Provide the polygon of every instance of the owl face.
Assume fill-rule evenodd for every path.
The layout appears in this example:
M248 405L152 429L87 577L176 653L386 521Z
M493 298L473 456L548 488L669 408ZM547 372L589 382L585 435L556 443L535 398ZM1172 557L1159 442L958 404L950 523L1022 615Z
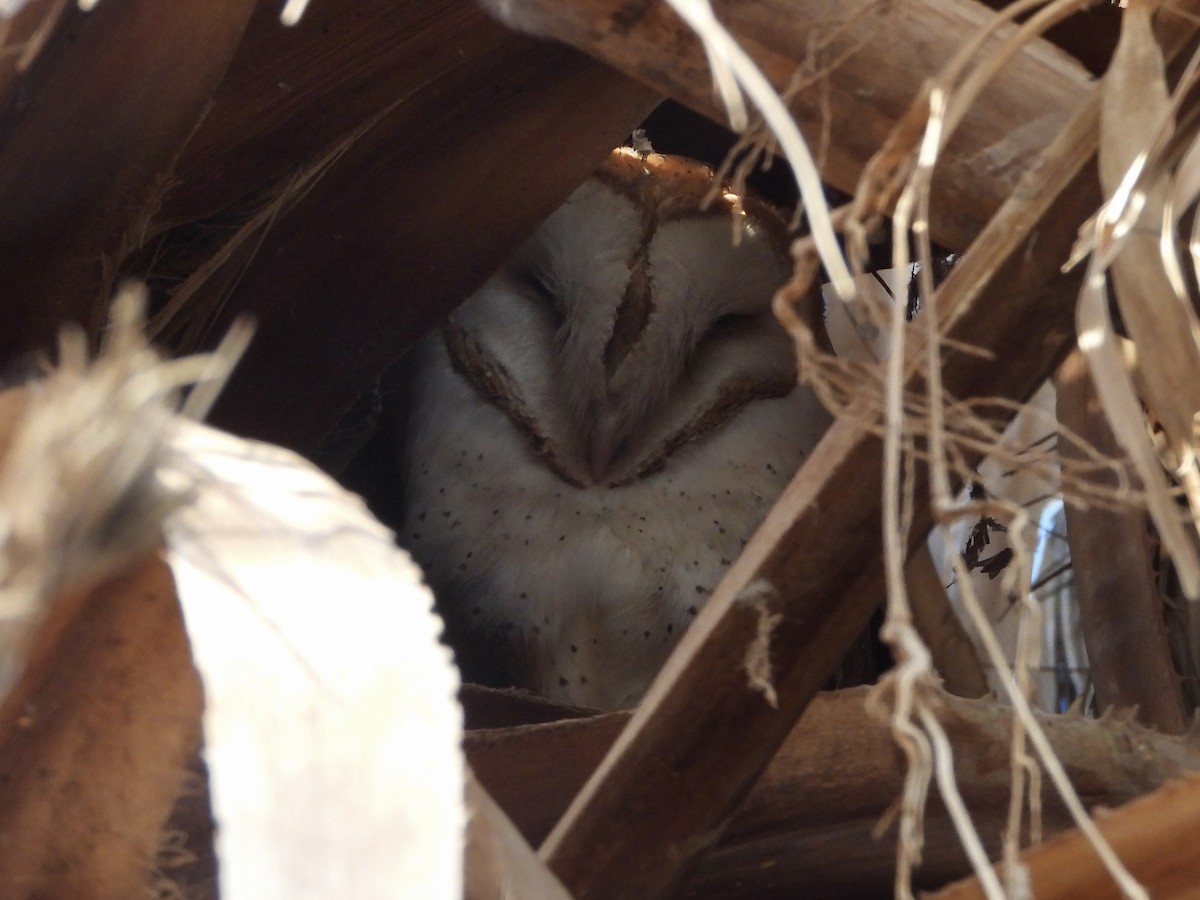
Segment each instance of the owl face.
M399 456L407 501L400 537L427 573L467 679L524 687L565 702L609 708L634 704L829 421L814 395L797 386L792 343L770 313L773 294L788 276L783 225L773 211L720 190L708 169L685 160L617 151L437 333L415 348L411 370L412 410Z
M773 292L788 277L784 226L773 210L715 189L710 171L691 161L619 150L539 229L501 271L456 314L449 327L449 346L461 370L478 380L486 369L493 400L504 406L553 470L572 486L624 484L664 466L677 448L722 425L750 400L787 395L796 382L792 346L770 312Z

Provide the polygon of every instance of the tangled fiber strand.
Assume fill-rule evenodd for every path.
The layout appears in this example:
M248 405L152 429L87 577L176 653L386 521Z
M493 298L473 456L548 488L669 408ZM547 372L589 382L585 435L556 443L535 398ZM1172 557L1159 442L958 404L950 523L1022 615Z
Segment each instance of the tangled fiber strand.
M56 364L43 379L28 386L20 421L0 474L0 694L20 672L24 637L36 623L42 606L65 589L102 578L162 542L162 522L188 498L185 492L166 489L156 476L172 451L165 437L180 406L182 388L193 383L204 386L184 406L189 413L203 414L214 393L208 388L221 385L249 340L249 326L238 324L214 354L164 361L143 338L145 291L128 285L116 296L107 333L96 359L90 359L85 336L76 326L63 329Z

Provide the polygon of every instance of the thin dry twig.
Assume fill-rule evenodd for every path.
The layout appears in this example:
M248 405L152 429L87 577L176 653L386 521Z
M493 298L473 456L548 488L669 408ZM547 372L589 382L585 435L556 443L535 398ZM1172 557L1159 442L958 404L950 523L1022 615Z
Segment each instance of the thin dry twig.
M792 169L801 194L817 249L839 295L849 299L854 293L854 283L836 238L819 173L804 138L782 99L755 63L723 25L716 19L708 0L665 0L699 37L708 57L714 80L735 131L743 131L747 124L743 92L759 111L772 131Z
M932 255L927 233L929 185L936 159L970 101L1022 41L1071 8L1069 3L1058 3L1037 14L1005 44L988 65L981 65L956 89L953 83L961 70L954 66L929 89L929 119L914 170L896 207L894 267L907 266L909 217L914 206L918 212L910 227L916 239L920 266L918 277L927 337L924 373L929 392L931 481L936 517L943 528L962 514L951 486L949 457L944 448L946 428L942 416L941 360L936 337L939 332L936 291L928 274ZM1113 854L1082 807L1028 707L1029 665L1036 665L1037 608L1028 590L1031 576L1028 549L1020 540L1013 543L1016 565L1005 574L1014 595L1022 597L1021 639L1014 678L977 603L960 554L953 562L969 612L984 639L991 662L1005 674L1003 682L1016 708L1011 764L1013 786L1008 828L1005 837L1006 886L1010 894L1021 891L1024 883L1018 860L1019 834L1026 773L1033 768L1024 749L1026 738L1032 741L1052 779L1082 831L1091 839L1106 866L1129 896L1142 896L1140 888ZM999 886L980 868L969 843L977 838L968 822L957 827L988 896L1001 896ZM1026 513L1020 507L1009 511L1010 530L1021 532ZM889 434L888 442L899 447L901 418L897 415L894 435ZM891 353L903 353L903 339L893 331ZM956 90L963 92L959 100L950 101ZM889 593L889 610L897 602ZM904 321L897 321L896 330L903 331Z
M1082 237L1092 254L1079 303L1079 344L1089 364L1100 400L1120 445L1130 456L1147 493L1148 509L1175 564L1186 595L1200 598L1200 556L1180 521L1162 463L1173 469L1185 491L1193 516L1200 514L1200 472L1195 453L1195 417L1200 411L1200 324L1187 296L1174 290L1162 256L1160 224L1169 207L1167 176L1160 156L1165 137L1173 132L1174 106L1166 86L1163 56L1151 27L1151 4L1133 1L1125 13L1121 37L1105 87L1100 158L1101 181L1110 198ZM1108 311L1107 273L1111 271L1122 319L1137 352L1134 372L1130 375ZM1141 409L1143 400L1160 423L1166 439L1165 455L1154 451ZM1192 612L1192 643L1200 643L1200 622Z
M320 180L361 138L408 99L416 91L410 91L367 119L315 160L287 178L265 205L241 225L219 249L173 290L168 301L147 323L146 330L150 339L162 339L184 352L193 351L207 339L219 315L274 224L289 209L304 199ZM221 290L211 291L211 283L227 266L238 266Z
M973 475L962 466L965 449L990 454L1000 436L979 413L983 407L945 396L940 379L942 342L929 236L929 187L938 155L971 102L1021 44L1084 4L1065 0L1047 6L1019 28L986 60L967 68L980 43L965 49L916 102L864 174L847 227L851 242L866 231L865 215L886 209L897 194L893 225L893 287L888 329L891 340L885 375L875 366L830 360L785 312L781 316L795 337L805 379L841 413L852 409L874 419L863 423L885 440L884 506L885 550L889 600L884 635L892 644L899 663L882 690L893 704L891 723L896 739L911 761L902 805L897 894L908 897L907 871L920 854L919 816L931 771L950 771L935 756L952 750L922 706L922 689L932 678L926 653L912 625L902 578L908 519L901 490L905 459L924 458L930 463L935 516L941 529L978 512L974 503L956 502L952 474L965 481ZM1022 624L1015 673L1009 665L973 592L962 555L952 561L967 613L982 636L985 650L1009 691L1018 712L1012 747L1013 794L1005 843L1006 883L1003 888L989 867L968 815L954 816L960 836L989 896L1022 895L1023 876L1017 861L1024 798L1028 792L1033 834L1038 834L1040 776L1024 746L1030 740L1068 807L1128 896L1141 896L1139 889L1094 829L1028 709L1029 671L1037 666L1037 608L1028 589L1031 576L1028 548L1018 542L1013 548L1015 564L1005 575L1011 595L1021 598ZM1079 489L1090 503L1116 504L1143 499L1132 487L1123 466L1088 448L1086 471L1067 465L1061 475L1064 485ZM915 237L924 352L914 355L906 350L904 304L910 270L909 233ZM1058 481L1057 460L1051 447L1012 461L1014 467L1038 466L1048 486ZM1018 505L993 502L993 515L1018 532L1028 517ZM905 396L903 384L919 368L927 387L923 397ZM1100 489L1093 479L1098 470L1117 473L1117 487ZM796 247L797 281L802 284L810 274L799 262L806 250ZM1007 7L1008 14L1022 13L1040 4L1029 2ZM916 449L916 436L927 436L928 451ZM944 796L954 797L953 785L939 782ZM882 318L867 308L876 323Z

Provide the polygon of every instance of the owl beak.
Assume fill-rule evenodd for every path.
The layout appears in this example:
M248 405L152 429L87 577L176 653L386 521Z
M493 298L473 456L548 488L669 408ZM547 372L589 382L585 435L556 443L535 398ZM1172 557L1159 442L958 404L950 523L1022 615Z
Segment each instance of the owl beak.
M609 416L602 415L593 427L588 444L588 462L590 475L594 483L600 484L610 466L614 455L615 445L615 424Z

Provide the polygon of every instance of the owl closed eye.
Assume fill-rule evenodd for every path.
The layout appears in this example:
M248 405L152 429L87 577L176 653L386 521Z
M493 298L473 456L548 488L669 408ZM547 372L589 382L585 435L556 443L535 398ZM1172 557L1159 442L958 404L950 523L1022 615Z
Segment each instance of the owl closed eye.
M414 351L412 412L398 456L406 495L402 539L427 573L468 679L517 685L566 702L612 708L633 705L829 421L810 391L797 387L792 343L770 313L773 294L789 275L785 227L768 207L721 189L708 169L691 161L622 149L615 152L485 285Z

